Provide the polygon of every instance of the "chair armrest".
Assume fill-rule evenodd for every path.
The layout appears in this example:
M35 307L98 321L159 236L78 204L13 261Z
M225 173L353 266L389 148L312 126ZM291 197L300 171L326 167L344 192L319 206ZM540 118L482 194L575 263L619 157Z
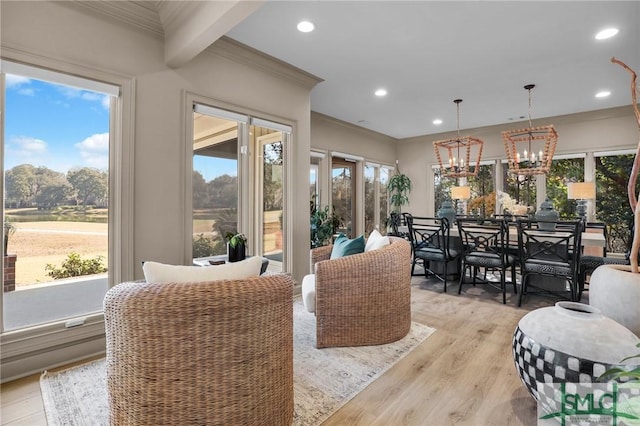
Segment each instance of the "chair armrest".
M312 249L310 253L310 273L315 273L315 266L318 262L331 259L330 258L333 247L333 245L329 245L327 246L323 246Z

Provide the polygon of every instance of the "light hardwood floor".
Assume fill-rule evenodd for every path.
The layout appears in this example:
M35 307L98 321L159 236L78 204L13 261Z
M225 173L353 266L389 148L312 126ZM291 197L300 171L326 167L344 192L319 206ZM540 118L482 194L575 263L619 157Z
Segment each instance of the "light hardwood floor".
M536 405L518 378L511 355L511 338L517 323L521 317L534 308L553 305L554 300L532 295L527 297L521 308L516 307L516 297L511 295L504 306L501 302L501 294L494 288L482 285L474 286L464 285L462 295L457 295L457 283L451 283L446 295L440 282L414 277L412 281L412 312L414 321L434 327L438 330L424 342L327 420L324 426L343 425L535 425L537 421ZM37 374L29 377L1 385L1 424L37 426L46 424Z

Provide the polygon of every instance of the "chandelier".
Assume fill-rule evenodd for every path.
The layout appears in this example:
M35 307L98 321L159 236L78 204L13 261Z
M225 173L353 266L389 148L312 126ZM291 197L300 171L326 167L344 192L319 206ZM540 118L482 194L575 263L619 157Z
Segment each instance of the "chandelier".
M456 103L457 113L457 138L432 142L434 146L441 172L441 176L446 177L455 177L459 178L473 176L477 175L482 153L483 146L483 142L479 139L467 136L461 137L459 126L460 117L459 108L462 99L457 99L452 102ZM471 160L473 157L475 161L475 166L471 171ZM443 155L446 151L447 162L443 162Z
M529 84L523 87L528 91L529 98L528 113L529 128L502 132L505 149L508 159L508 163L509 173L520 175L538 175L548 173L550 169L557 142L558 136L553 125L533 127L531 121L531 90L536 86L533 84Z

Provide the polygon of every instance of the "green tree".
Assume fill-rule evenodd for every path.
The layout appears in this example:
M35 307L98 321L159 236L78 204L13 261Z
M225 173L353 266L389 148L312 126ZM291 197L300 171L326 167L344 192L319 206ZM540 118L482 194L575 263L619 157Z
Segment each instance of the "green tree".
M209 197L209 193L207 183L202 175L199 171L194 170L193 173L192 183L193 199L193 208L198 209L211 208L211 203Z
M546 196L552 202L554 207L558 212L561 218L576 218L576 205L575 200L568 200L568 184L572 182L580 182L584 180L584 158L568 158L570 159L553 160L550 171L546 178Z
M209 199L211 204L210 208L236 208L238 200L238 181L236 176L231 176L227 174L223 174L208 182L207 186L209 195Z
M84 167L83 168L70 170L67 174L67 179L76 192L78 199L84 208L91 201L96 204L106 204L106 200L108 192L108 178L107 173L94 168Z
M73 189L66 179L62 182L54 183L45 186L35 198L35 202L37 203L39 209L49 209L66 203L66 202L73 194Z
M633 214L627 198L627 185L634 158L634 154L596 157L596 220L607 224L609 236L609 250L613 252L624 253L630 248L632 235L630 229L633 218ZM640 185L636 186L636 194L640 189Z

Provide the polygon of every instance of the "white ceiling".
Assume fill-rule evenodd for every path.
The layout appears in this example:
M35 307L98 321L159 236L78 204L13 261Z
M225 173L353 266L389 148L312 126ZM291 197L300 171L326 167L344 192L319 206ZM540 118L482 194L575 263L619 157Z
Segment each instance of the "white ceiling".
M640 72L640 1L539 1L535 2L443 1L268 1L229 32L227 36L291 64L324 79L312 92L311 106L314 111L397 138L404 138L456 130L455 98L463 98L460 108L460 127L466 129L527 119L528 97L524 85L530 83L537 84L532 93L532 115L533 119L627 105L631 103L630 74L609 61L613 55ZM597 31L610 26L618 27L620 31L616 37L601 41L593 39ZM303 19L311 20L317 29L307 34L296 31L296 24ZM373 93L379 87L387 88L388 96L376 98ZM593 95L602 90L612 91L608 98L596 99ZM436 117L444 120L440 127L431 123Z

